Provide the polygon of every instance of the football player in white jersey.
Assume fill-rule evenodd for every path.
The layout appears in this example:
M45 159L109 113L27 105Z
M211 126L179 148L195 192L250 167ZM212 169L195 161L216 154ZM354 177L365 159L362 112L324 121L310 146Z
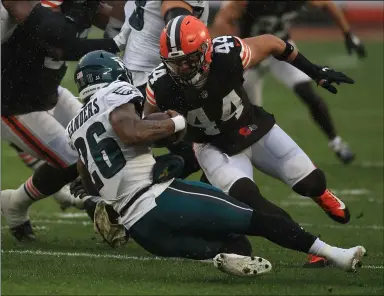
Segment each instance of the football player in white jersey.
M158 182L154 181L153 173L156 163L151 152L150 144L175 134L176 140L181 140L185 133L186 119L173 110L154 115L162 117L159 121L156 117L141 119L144 98L138 89L131 84L131 75L120 58L104 51L95 51L84 56L79 62L75 72L75 80L82 98L85 104L81 111L72 119L66 129L70 142L79 154L78 168L83 181L99 191L103 202L112 207L119 216L119 223L123 224L129 236L145 249L155 255L167 257L178 257L201 260L214 258L214 264L222 271L241 276L258 275L271 271L271 264L263 258L250 257L250 248L246 250L235 244L234 233L243 239L245 235L262 236L283 247L307 253L319 254L328 258L336 266L346 271L356 271L365 252L362 246L345 249L330 246L318 238L307 232L292 220L279 215L271 215L249 207L212 186L199 182L184 181L172 178ZM248 256L234 255L245 251Z

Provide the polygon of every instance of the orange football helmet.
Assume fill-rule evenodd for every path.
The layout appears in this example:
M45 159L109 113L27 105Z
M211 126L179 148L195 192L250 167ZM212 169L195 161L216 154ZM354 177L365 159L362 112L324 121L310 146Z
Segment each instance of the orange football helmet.
M212 41L208 30L204 23L195 17L189 15L187 16L179 16L171 20L163 30L160 37L160 52L161 58L171 76L177 79L177 81L190 86L202 86L207 78L211 61L212 49Z

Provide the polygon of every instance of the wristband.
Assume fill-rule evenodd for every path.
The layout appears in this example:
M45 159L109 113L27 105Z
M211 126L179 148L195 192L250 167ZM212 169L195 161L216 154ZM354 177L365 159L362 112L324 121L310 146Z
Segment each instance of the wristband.
M181 130L185 129L186 125L186 123L184 117L180 115L175 116L177 117L169 118L174 122L175 128L174 134L175 133Z
M277 56L275 56L276 59L282 61L286 61L287 59L291 54L294 50L294 46L288 42L287 41L283 41L287 44L286 45L285 49L281 55Z

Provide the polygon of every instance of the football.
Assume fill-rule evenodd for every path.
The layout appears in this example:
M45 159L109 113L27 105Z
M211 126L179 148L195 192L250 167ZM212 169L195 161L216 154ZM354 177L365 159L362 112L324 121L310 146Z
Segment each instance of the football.
M175 133L166 138L155 141L153 146L160 148L161 147L165 147L170 145L174 143L177 139L177 137L178 133ZM150 114L143 119L145 120L165 120L171 118L167 113L163 112L156 112L158 113L154 113Z

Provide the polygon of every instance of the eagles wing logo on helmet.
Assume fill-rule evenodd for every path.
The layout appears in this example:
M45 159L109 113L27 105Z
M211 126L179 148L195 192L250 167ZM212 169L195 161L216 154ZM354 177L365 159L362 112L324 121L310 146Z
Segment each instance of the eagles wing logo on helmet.
M124 63L121 59L122 58L120 58L116 56L117 57L111 57L111 59L118 63L121 68L123 69L127 68L126 67Z

